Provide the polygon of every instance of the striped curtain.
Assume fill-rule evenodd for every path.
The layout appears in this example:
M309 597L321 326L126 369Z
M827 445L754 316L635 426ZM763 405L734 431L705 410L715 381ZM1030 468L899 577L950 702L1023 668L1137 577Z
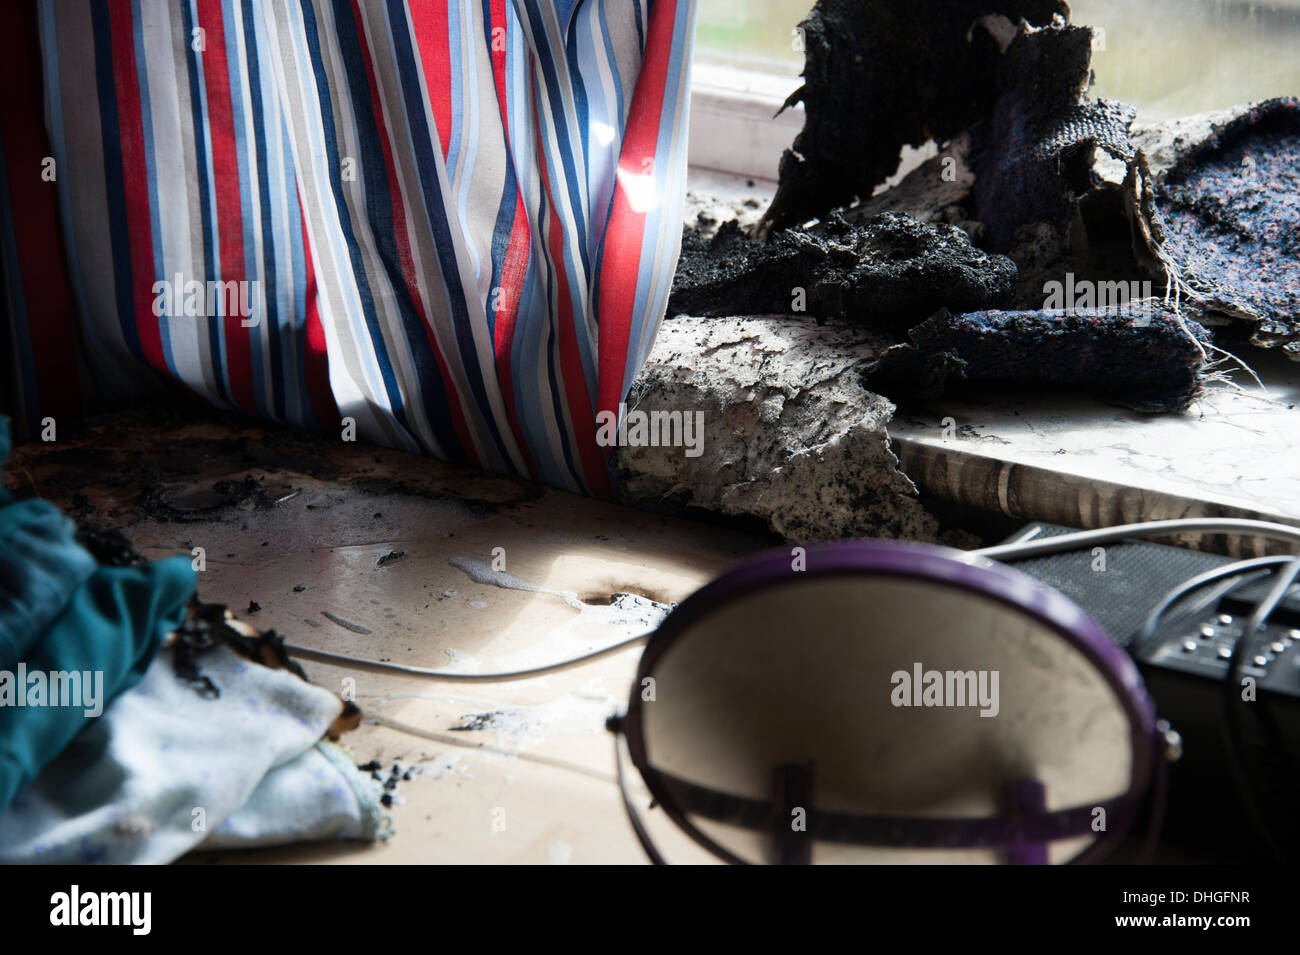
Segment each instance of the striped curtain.
M6 397L19 428L32 434L41 419L182 388L215 406L337 432L352 418L357 437L590 494L608 494L607 450L596 442L596 414L618 408L649 349L665 307L680 245L694 0L47 0L22 6L0 37L0 248L3 252L6 363L14 372Z

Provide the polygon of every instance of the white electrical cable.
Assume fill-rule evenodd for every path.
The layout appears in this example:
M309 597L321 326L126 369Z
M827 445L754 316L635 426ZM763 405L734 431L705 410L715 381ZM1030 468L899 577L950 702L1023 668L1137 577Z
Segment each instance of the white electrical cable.
M488 673L465 673L431 669L328 652L285 643L284 648L291 656L349 668L396 673L424 678L458 682L503 682L533 678L544 674L574 667L623 650L647 640L651 634L647 633L620 641L606 647L556 663L523 670Z
M1263 627L1271 613L1282 600L1300 574L1300 556L1292 559L1278 575L1275 583L1263 600L1259 603L1247 624L1243 634L1243 639L1256 633Z
M982 558L997 560L1020 559L1045 555L1134 538L1160 537L1183 533L1220 533L1287 541L1300 548L1300 528L1267 521L1229 518L1193 518L1143 522L1071 533L967 551L963 556L972 560Z
M1161 620L1172 606L1206 585L1219 581L1226 581L1225 586L1220 589L1218 596L1247 582L1247 578L1255 571L1261 571L1256 577L1266 576L1269 568L1292 563L1297 559L1289 556L1274 556L1248 559L1217 567L1190 578L1168 592L1149 613L1133 642L1134 650L1145 650L1149 641L1153 638Z

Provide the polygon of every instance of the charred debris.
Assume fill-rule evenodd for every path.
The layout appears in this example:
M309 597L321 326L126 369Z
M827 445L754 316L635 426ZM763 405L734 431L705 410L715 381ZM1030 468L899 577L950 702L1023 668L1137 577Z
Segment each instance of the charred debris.
M804 104L805 127L781 159L779 189L762 218L749 229L728 221L712 234L687 226L668 316L807 315L864 324L896 341L867 372L867 386L899 401L935 398L952 380L1001 380L1084 387L1113 402L1153 413L1185 409L1203 387L1217 335L1300 355L1300 107L1290 98L1244 108L1222 121L1145 128L1127 104L1090 98L1092 29L1068 23L1068 6L1058 0L915 0L819 0L803 25L806 54L803 84L785 104ZM899 169L903 148L935 143L940 152L884 190ZM1060 301L1049 289L1088 288L1089 297Z

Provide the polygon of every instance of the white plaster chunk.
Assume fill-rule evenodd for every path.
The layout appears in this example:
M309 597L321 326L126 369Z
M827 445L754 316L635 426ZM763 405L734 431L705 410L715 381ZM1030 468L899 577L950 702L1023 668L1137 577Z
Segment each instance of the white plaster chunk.
M863 536L934 540L938 522L921 507L914 483L900 470L885 429L895 410L892 402L863 388L862 369L888 342L865 329L841 322L818 325L814 319L783 316L720 318L682 317L664 321L650 356L631 389L628 410L703 412L703 453L691 458L681 447L621 446L615 452L622 490L632 502L658 508L698 507L726 515L756 517L790 542Z

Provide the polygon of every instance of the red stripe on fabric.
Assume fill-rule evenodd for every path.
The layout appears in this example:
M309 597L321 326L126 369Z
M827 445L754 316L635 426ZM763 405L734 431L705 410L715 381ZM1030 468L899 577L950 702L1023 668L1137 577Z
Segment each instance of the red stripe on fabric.
M563 389L582 467L592 495L608 498L612 496L601 451L596 442L595 419L588 396L586 380L577 346L572 300L564 270L563 245L563 231L557 224L559 218L554 201L546 164L543 155L538 163L548 208L547 244L556 281L557 305L555 316L558 328L560 359ZM538 149L542 148L539 136Z
M452 127L451 78L449 43L449 20L445 0L408 5L408 11L424 75L425 82L444 159L447 158Z
M531 244L527 216L521 193L516 188L516 202L510 234L500 276L501 298L494 325L494 354L499 384L505 404L510 425L523 456L530 476L536 479L538 474L534 460L526 444L518 418L514 395L511 357L522 287L527 273Z
M327 343L319 315L315 274L305 219L301 210L301 196L299 196L300 227L302 236L304 270L305 274L304 315L305 332L304 373L306 387L313 412L318 425L324 430L332 429L340 419L330 384Z
M650 19L642 68L637 81L625 129L612 208L605 231L598 297L599 335L599 370L597 405L600 410L617 413L621 399L646 216L630 205L625 179L645 176L644 158L654 161L660 129L668 65L673 48L676 0L655 0Z
M237 143L226 54L222 0L197 0L198 24L204 30L206 51L202 60L213 173L212 201L216 210L221 281L244 281L246 277ZM244 328L240 316L227 316L223 323L228 384L232 398L239 407L250 413L257 413L249 329Z
M505 82L506 78L507 51L506 34L506 17L505 0L490 0L490 15L488 39L497 97L502 119L503 130L509 131L506 109L507 95ZM498 28L500 32L501 42L497 44Z
M0 125L4 130L4 165L8 178L8 190L36 381L38 409L42 415L75 415L82 406L77 367L78 345L76 321L58 228L57 183L41 179L43 161L52 154L44 121L44 94L41 65L36 52L40 49L35 5L20 4L13 10L19 21L0 35L0 84L6 92L0 99Z
M378 140L382 150L390 200L393 233L398 251L398 264L411 301L439 370L452 425L470 464L480 468L481 463L468 426L462 403L423 307L406 224L406 216L386 127L370 51L357 0L352 0L351 8L364 66ZM422 382L420 388L429 386Z
M352 0L351 5L356 35L363 60L372 112L375 120L377 136L383 155L385 172L388 182L392 220L392 229L398 252L398 264L405 283L414 297L417 290L415 269L407 232L406 215L396 175L395 166L387 132L382 104L379 98L371 55L357 0Z
M130 0L113 0L109 7L114 83L118 112L118 127L131 268L132 296L135 306L134 320L144 356L151 367L170 376L161 347L160 319L153 315L154 294L152 288L155 281L153 257L148 175L143 138L142 115L133 37Z
M502 392L510 427L524 458L529 475L536 480L538 472L519 423L513 390L512 347L522 286L526 277L531 245L526 209L516 180L515 207L500 278L500 300L490 303L497 308L494 324L494 354L499 386ZM515 161L510 146L506 83L506 21L505 0L490 0L488 39L500 116L503 141L508 163ZM497 42L499 28L501 43Z

